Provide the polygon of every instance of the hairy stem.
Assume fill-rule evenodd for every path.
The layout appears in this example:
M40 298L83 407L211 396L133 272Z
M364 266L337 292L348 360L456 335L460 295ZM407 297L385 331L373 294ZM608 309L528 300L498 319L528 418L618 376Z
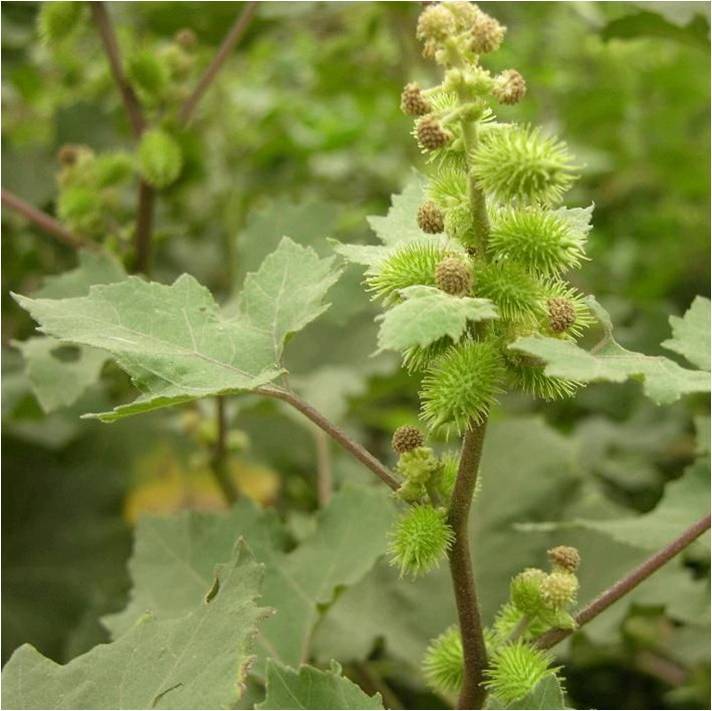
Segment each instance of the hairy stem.
M139 138L144 129L145 124L140 104L133 89L124 72L123 66L115 33L109 16L104 3L95 1L90 3L92 14L104 46L113 76L121 95L132 129L135 138Z
M34 224L46 233L64 244L76 249L84 247L95 247L94 243L86 241L66 228L52 217L28 203L4 187L1 192L2 204L18 213Z
M393 490L397 490L400 485L387 468L361 445L354 441L344 432L292 391L270 386L264 386L256 389L257 393L283 401L289 404L304 415L343 447L347 451L379 477L388 486Z
M317 464L317 494L319 506L324 507L330 502L333 491L333 479L329 446L329 441L326 433L321 429L314 429L314 436Z
M217 483L220 488L227 503L231 505L237 500L238 495L237 491L229 474L226 443L227 431L227 426L225 408L225 400L223 396L216 397L216 408L215 412L217 429L217 435L211 462L211 470Z
M471 559L469 541L469 515L476 484L487 424L486 420L480 424L472 423L471 429L464 436L457 478L448 512L448 522L456 535L448 555L463 648L464 668L463 683L458 702L458 709L482 709L487 693L482 685L487 664L487 657Z
M226 36L210 64L202 75L195 88L183 105L179 114L180 121L184 124L188 124L201 98L216 76L231 52L240 40L251 21L257 8L257 2L248 2L240 16L236 20Z
M575 620L578 626L583 626L635 588L688 546L701 535L710 528L710 515L707 514L683 532L680 536L651 556L625 576L606 590L575 615ZM551 629L535 640L536 645L544 650L550 648L572 634L572 630Z
M91 2L92 13L105 49L115 82L121 94L125 108L131 124L134 137L139 140L146 126L140 103L124 72L120 52L111 20L103 2ZM148 274L150 261L155 193L154 189L142 179L139 184L136 224L134 235L134 271Z

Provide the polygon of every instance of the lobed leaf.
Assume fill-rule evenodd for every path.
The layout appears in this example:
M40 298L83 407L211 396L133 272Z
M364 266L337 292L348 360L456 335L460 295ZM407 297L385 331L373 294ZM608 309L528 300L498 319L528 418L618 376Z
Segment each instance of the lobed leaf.
M226 515L189 512L170 518L146 518L139 523L134 554L129 565L134 585L131 602L125 611L104 619L114 638L121 634L149 607L164 617L179 617L197 603L211 579L212 565L224 558L237 534L246 540L257 559L266 565L262 603L276 609L277 615L262 626L259 640L260 660L269 655L283 663L295 666L306 660L310 638L320 615L320 607L331 602L338 587L351 585L361 579L384 552L386 536L395 510L387 494L379 489L347 487L334 496L329 507L320 512L314 533L288 554L286 537L274 512L260 511L248 502L240 502Z
M23 342L12 342L21 351L25 364L25 371L37 399L46 414L63 407L70 406L92 385L98 381L103 367L109 357L106 353L86 346L77 347L70 358L61 358L61 342L48 336L31 338ZM41 288L34 294L35 298L59 299L86 295L92 285L120 282L127 276L121 264L109 253L101 251L96 252L83 250L79 254L79 265L74 269L57 276L48 277Z
M143 394L133 402L94 416L107 421L212 395L251 390L272 381L282 373L281 357L286 336L302 328L329 307L321 301L338 277L339 271L333 268L333 258L321 259L310 249L283 238L276 251L266 258L258 272L247 276L235 318L225 318L209 292L189 275L182 275L170 286L146 282L134 276L112 285L93 286L86 297L54 300L14 297L40 323L42 331L66 342L99 348L109 352Z
M519 339L510 345L510 349L538 358L546 364L545 375L583 382L623 382L630 378L643 380L645 394L658 404L670 404L685 394L710 391L709 372L691 370L682 367L673 361L661 356L649 356L627 350L618 344L613 337L610 325L610 318L595 300L590 297L586 300L606 330L606 336L594 351L587 351L568 341L538 336L530 336ZM684 337L678 336L672 340L676 349L682 348L703 363L702 341L709 343L709 320L703 323L703 319L697 317L685 322L684 328L678 325L678 333L684 333ZM668 347L672 348L671 341L667 341Z
M691 363L703 370L710 371L710 300L698 295L683 317L671 316L669 320L672 328L673 337L663 342L662 346L683 356Z
M565 704L564 691L559 680L556 675L552 673L543 678L532 691L523 698L515 702L508 704L503 704L493 697L489 699L486 705L485 709L525 709L529 711L548 709L548 710L569 708Z
M2 673L4 708L45 709L228 708L238 701L251 659L252 640L267 610L257 606L262 576L261 568L238 544L229 564L217 568L212 583L202 588L203 595L183 617L167 620L161 614L145 613L124 636L112 643L98 646L63 666L43 656L31 645L23 645L11 656Z
M690 525L709 511L710 484L709 479L709 457L701 457L685 471L682 477L668 484L661 500L653 510L645 514L603 519L580 518L559 522L521 524L516 527L523 531L550 531L577 528L598 532L615 541L647 550L655 550L667 544L682 533Z
M497 311L492 302L486 299L452 296L434 287L414 286L403 289L398 293L405 299L382 315L378 339L379 350L391 350L402 351L414 347L425 347L446 336L457 342L465 331L468 323L497 318Z
M256 709L383 709L382 699L379 693L369 697L354 683L342 675L342 670L338 663L332 661L328 671L322 671L310 666L303 666L297 671L269 659L267 666L266 698L263 703L256 705Z

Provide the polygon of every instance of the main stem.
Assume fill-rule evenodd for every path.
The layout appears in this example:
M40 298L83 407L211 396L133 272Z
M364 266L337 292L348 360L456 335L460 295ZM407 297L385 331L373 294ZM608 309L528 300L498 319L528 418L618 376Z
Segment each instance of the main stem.
M485 671L487 667L487 654L477 596L470 550L469 531L469 516L477 479L487 424L487 418L481 423L472 422L464 437L457 477L448 512L448 521L456 536L448 555L463 648L464 669L463 682L458 701L458 709L479 709L483 707L487 693L483 685ZM489 231L489 222L486 208L485 197L470 174L468 180L470 205L474 233L477 240L480 257L484 259ZM468 171L471 167L472 156L477 144L477 125L470 119L465 117L461 121L462 135ZM463 91L460 96L461 103L465 104L469 99Z
M473 423L471 429L464 435L458 473L448 513L448 522L456 535L448 556L462 641L464 664L463 684L458 701L458 709L481 709L487 694L483 686L484 672L487 666L487 657L482 624L477 597L469 544L469 515L476 484L487 424L486 420L480 424Z

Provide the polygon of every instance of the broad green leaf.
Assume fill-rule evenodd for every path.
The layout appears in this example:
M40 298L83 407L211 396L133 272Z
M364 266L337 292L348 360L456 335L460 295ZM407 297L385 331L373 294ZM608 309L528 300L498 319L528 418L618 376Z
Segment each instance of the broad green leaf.
M321 303L325 293L338 277L338 271L332 268L332 258L320 260L313 251L284 238L276 251L267 258L258 272L247 276L236 316L226 320L208 291L189 275L184 275L169 286L146 282L134 276L116 284L92 287L87 297L54 300L15 297L40 324L43 331L66 342L100 348L110 353L120 367L126 371L143 394L133 402L97 416L106 421L212 395L250 390L273 380L284 371L280 362L286 337L318 316L327 306Z
M423 177L416 174L411 178L402 192L391 196L391 206L386 216L368 216L369 225L384 245L392 246L400 242L429 237L420 229L417 223L417 211L424 200L425 181Z
M392 253L392 249L379 245L342 244L333 240L334 251L343 256L351 263L371 267L377 266Z
M287 235L298 244L310 247L323 257L328 254L328 244L324 238L335 230L339 218L340 206L322 201L309 201L297 204L282 200L274 200L250 213L247 224L237 237L238 263L238 277L243 278L248 273L258 270L264 259L277 248L282 236Z
M213 582L203 589L203 595L184 616L173 620L150 612L143 615L127 633L111 644L102 645L62 666L43 656L29 645L23 645L13 655L2 672L2 699L4 708L47 709L225 708L234 705L241 695L244 681L251 658L251 648L258 624L269 611L256 605L263 571L239 545L230 562L217 568Z
M709 481L709 460L704 456L690 466L682 477L668 484L660 502L653 510L645 514L620 518L606 518L601 520L578 518L568 521L528 524L523 524L517 527L525 531L550 531L576 527L596 531L617 541L643 549L655 550L669 543L697 520L709 511L710 486Z
M568 222L571 232L571 237L577 242L584 243L592 229L592 223L593 211L595 206L593 203L585 208L571 208L561 207L552 212Z
M263 703L256 706L257 709L384 709L380 694L369 697L355 684L343 676L341 668L336 662L332 662L328 671L323 671L310 666L303 666L297 671L269 659L267 666L266 698Z
M453 296L433 287L415 286L401 290L400 295L405 299L382 315L378 339L379 349L400 351L417 346L424 347L446 336L457 342L471 321L475 322L499 317L493 303L487 299Z
M256 330L265 330L271 336L275 361L280 362L285 340L288 334L297 332L324 312L330 306L321 302L328 289L338 280L340 272L333 267L334 258L320 259L312 249L300 246L288 238L283 238L277 249L264 259L258 271L247 275L238 302L238 320L246 322Z
M23 342L13 342L14 346L20 350L25 361L25 371L36 397L45 413L50 413L60 408L73 404L86 389L98 381L103 367L109 356L102 351L87 347L67 346L52 337L33 337ZM68 357L62 357L62 352L68 352Z
M272 512L260 512L246 502L241 502L225 515L190 512L168 519L146 519L139 524L136 547L130 566L134 586L131 603L126 611L105 620L114 637L122 633L148 607L164 617L179 617L200 599L215 563L223 559L236 534L242 536L254 552L256 559L266 565L262 602L278 611L275 618L262 625L258 644L264 655L294 666L307 660L311 636L322 606L331 603L337 588L354 584L366 574L384 551L387 532L395 510L387 493L380 488L359 488L348 486L335 495L330 505L318 514L315 532L292 551L286 553L286 540Z
M558 678L553 674L547 676L538 684L534 690L518 701L507 705L501 703L495 698L490 698L486 705L486 709L521 709L531 711L548 709L550 710L567 708L564 697L564 693Z
M463 246L458 242L448 239L446 235L431 235L422 231L417 224L417 212L425 197L425 182L423 177L417 174L410 179L402 192L391 196L391 206L386 216L369 216L368 222L382 244L376 245L345 244L332 240L334 250L350 262L374 269L406 242L418 241L430 244L437 243L452 251L464 252Z
M62 351L66 351L58 340L47 336L30 338L26 341L13 343L22 353L25 364L25 372L32 386L33 391L45 413L50 413L62 407L70 406L92 385L98 381L103 367L109 356L104 352L83 346L71 349L71 357L61 358ZM105 252L84 250L79 253L79 266L73 270L46 279L42 288L35 292L34 298L59 299L86 295L92 285L120 282L126 278L126 273L120 263L111 255Z
M35 298L50 299L58 299L85 295L93 284L110 284L124 280L127 275L123 267L114 256L107 252L83 250L79 252L79 265L74 269L56 276L50 276L45 279L41 288L33 294Z
M630 378L642 380L645 394L658 404L669 404L679 399L681 395L699 392L708 392L710 387L710 376L708 372L689 370L662 356L649 356L627 350L617 343L608 327L610 320L607 314L594 299L586 299L607 331L604 340L592 351L586 351L575 344L567 341L539 336L529 336L516 340L509 348L542 360L546 364L545 373L551 376L589 383L602 381L611 382L623 382ZM686 329L685 344L690 342L690 331ZM679 348L681 342L675 341Z
M673 337L663 342L662 346L683 356L691 363L703 370L710 371L710 303L709 299L697 296L683 317L670 316Z

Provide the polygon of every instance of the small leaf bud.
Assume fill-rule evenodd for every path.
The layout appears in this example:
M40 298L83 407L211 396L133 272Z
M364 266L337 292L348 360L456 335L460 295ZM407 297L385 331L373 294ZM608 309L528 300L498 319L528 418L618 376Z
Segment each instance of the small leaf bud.
M424 435L418 428L410 425L405 425L398 428L394 433L392 439L392 447L397 454L402 454L423 446L424 442Z
M547 575L544 571L536 568L528 568L513 578L510 587L510 595L512 603L523 613L530 616L536 616L543 606L541 587Z
M576 312L573 304L567 298L555 297L547 301L550 328L555 333L562 333L570 328L576 321Z
M581 560L580 555L577 549L573 547L560 545L553 548L547 551L549 559L554 568L559 568L573 574L578 568Z
M433 474L439 470L440 466L431 449L427 447L420 446L412 450L402 453L399 458L396 468L398 472L409 482L420 484L427 484Z
M450 132L442 128L438 120L433 115L429 114L419 119L416 125L416 132L417 138L422 147L427 150L435 150L441 148L450 142L453 137Z
M417 215L417 223L421 230L429 234L438 234L444 232L444 216L440 209L431 201L427 201L419 207Z
M504 71L496 77L494 87L492 92L497 101L503 104L516 104L526 95L526 84L524 79L518 71L513 69L509 69Z
M541 596L547 607L556 610L567 606L574 602L579 585L576 576L567 572L556 571L545 576L541 583Z
M418 39L428 42L440 42L444 40L455 31L455 19L452 13L444 6L439 5L430 5L424 9L418 19L417 24L416 35Z
M419 86L415 83L411 82L406 85L403 90L401 96L400 107L404 114L411 116L422 116L430 112L432 107L430 103L423 94Z
M459 296L465 295L471 290L473 283L471 267L458 257L447 257L438 264L435 274L435 280L438 287L443 291L449 294Z
M506 27L502 25L495 19L484 13L480 13L471 31L471 41L470 46L471 50L477 54L483 54L492 52L498 49L502 42L506 31Z

